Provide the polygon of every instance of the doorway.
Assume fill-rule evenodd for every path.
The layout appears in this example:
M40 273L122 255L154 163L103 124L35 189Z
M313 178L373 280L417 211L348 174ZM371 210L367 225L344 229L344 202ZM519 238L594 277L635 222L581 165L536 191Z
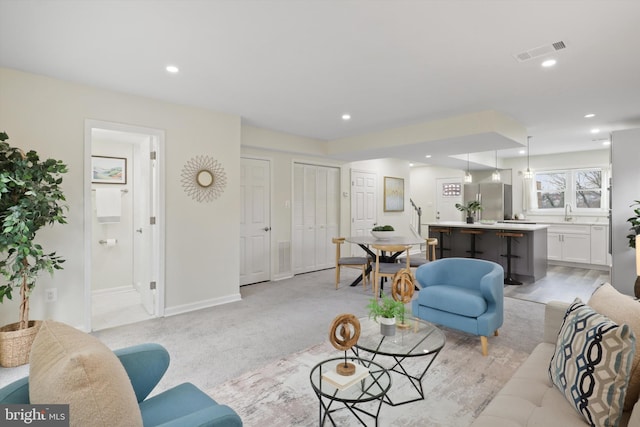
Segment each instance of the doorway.
M270 269L271 261L270 250L271 246L270 203L270 161L262 159L241 158L241 182L240 186L241 196L240 239L240 286L270 280Z
M436 181L436 193L437 197L436 214L436 221L461 221L461 213L455 206L456 203L462 203L462 183L460 178L438 178Z
M377 182L377 174L372 172L352 170L351 173L351 236L368 236L372 228L376 225L377 217L376 209ZM351 245L351 256L362 256L362 250L356 245Z
M99 330L163 316L164 279L160 267L163 254L162 209L161 166L164 132L157 130L106 122L88 120L85 125L85 291L86 323L89 330Z

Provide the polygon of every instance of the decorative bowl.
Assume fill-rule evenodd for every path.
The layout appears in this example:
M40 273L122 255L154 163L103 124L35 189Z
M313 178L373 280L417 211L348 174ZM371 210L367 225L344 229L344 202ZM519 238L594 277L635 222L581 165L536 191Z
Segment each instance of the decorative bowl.
M375 238L379 240L383 240L388 239L395 236L395 231L371 231L371 235Z

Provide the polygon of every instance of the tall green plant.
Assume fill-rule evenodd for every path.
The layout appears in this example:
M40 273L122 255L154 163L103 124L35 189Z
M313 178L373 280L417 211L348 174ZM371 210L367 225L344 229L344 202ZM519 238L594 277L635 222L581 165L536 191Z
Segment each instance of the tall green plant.
M40 162L38 154L33 150L26 153L6 142L8 135L0 131L0 272L6 281L0 285L0 303L4 302L4 296L11 300L13 289L19 287L21 299L20 310L20 329L28 328L29 310L29 299L37 277L44 269L52 274L55 270L62 269L63 259L54 252L46 253L40 244L35 243L36 234L43 226L66 223L64 212L66 208L64 195L60 188L62 181L61 174L67 173L67 167L60 160L48 159Z
M640 207L636 207L634 210L635 216L628 218L627 221L631 223L631 227L630 231L633 233L626 235L629 240L629 247L634 248L636 247L635 239L636 235L640 234ZM633 204L629 205L631 207L640 205L640 200L635 200Z

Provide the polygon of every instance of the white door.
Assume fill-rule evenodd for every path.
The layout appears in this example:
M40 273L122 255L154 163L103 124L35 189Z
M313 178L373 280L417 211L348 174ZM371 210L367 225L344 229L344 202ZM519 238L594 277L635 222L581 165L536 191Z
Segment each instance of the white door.
M335 262L335 249L331 241L331 237L337 237L339 232L339 195L340 173L339 168L295 163L293 174L294 199L293 204L293 228L294 270L296 274L333 267Z
M158 153L155 144L149 139L138 144L134 150L134 180L133 184L134 218L133 224L134 228L133 239L133 273L135 286L140 294L142 306L149 315L154 315L156 311L156 281L153 275L155 258L154 254L155 242L157 238L157 228L155 224L155 190L154 186L156 173L155 153L152 157L151 152Z
M335 247L332 241L332 237L338 237L339 229L339 188L340 172L338 168L316 166L316 178L315 229L316 233L315 244L315 256L316 258L315 269L331 268L335 266Z
M376 173L351 170L351 236L362 236L369 235L377 220L376 213L377 177ZM357 256L362 256L362 249L352 244L352 255Z
M241 182L240 186L241 196L240 239L240 285L270 280L270 229L270 162L265 160L241 158Z
M462 221L462 213L454 207L456 203L462 203L462 185L461 178L438 178L436 181L436 192L437 196L436 217L436 221Z

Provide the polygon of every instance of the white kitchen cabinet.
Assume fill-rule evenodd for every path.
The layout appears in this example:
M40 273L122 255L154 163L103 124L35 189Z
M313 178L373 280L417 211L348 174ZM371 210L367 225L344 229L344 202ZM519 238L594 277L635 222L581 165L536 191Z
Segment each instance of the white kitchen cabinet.
M609 253L608 249L609 245L608 232L608 226L604 225L591 225L591 239L590 243L591 247L591 264L605 265L609 265Z
M547 256L549 260L553 260L587 264L591 263L591 227L588 225L551 225L548 229L547 238L548 250Z

